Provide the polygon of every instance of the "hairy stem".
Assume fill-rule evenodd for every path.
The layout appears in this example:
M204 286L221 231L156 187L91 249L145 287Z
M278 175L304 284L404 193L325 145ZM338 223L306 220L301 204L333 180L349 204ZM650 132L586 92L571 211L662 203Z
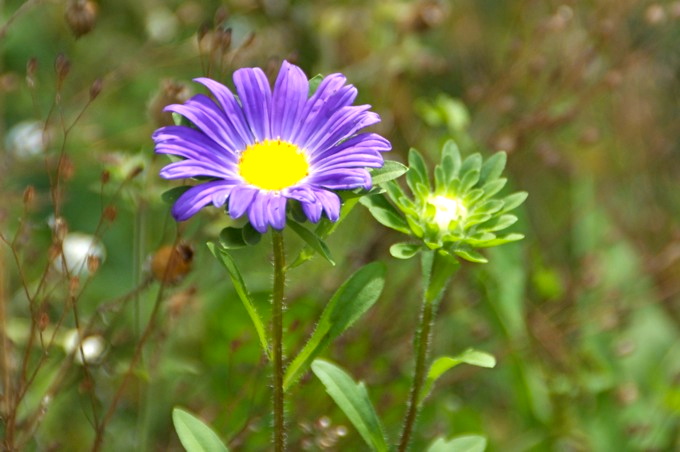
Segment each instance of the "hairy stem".
M285 256L283 236L282 232L273 230L272 235L274 262L274 281L272 297L272 334L273 356L273 388L274 444L274 450L278 452L285 450L284 392L283 387L284 372L283 359L283 315L285 272Z
M426 362L429 354L429 350L431 339L431 335L434 313L434 303L424 300L421 311L419 324L416 332L414 344L416 353L415 370L410 392L408 406L403 427L398 451L403 452L407 450L411 437L420 406L419 402L421 391L425 381Z
M409 397L408 405L398 448L399 452L407 451L411 440L416 420L420 410L423 397L422 391L425 383L427 362L429 358L433 327L438 305L451 278L455 273L458 267L457 260L433 250L423 251L421 261L423 285L423 296L419 322L414 338L415 360L415 369Z

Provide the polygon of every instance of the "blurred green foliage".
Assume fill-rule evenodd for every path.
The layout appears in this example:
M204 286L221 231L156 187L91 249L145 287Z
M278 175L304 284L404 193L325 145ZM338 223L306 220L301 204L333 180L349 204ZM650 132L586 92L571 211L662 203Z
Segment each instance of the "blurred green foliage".
M486 266L464 266L443 302L432 345L435 354L458 354L470 346L494 354L499 362L493 370L462 366L446 373L423 408L413 450L423 450L437 436L486 435L491 451L667 451L680 449L680 231L678 95L680 91L680 2L634 0L577 2L477 0L256 1L134 1L98 2L92 29L75 39L74 1L0 1L0 233L0 301L3 307L3 441L7 441L7 412L12 393L23 382L21 365L33 321L56 338L51 348L33 344L27 371L39 368L22 405L16 429L25 450L90 450L97 426L118 397L103 437L104 450L182 450L172 426L172 407L181 405L210 423L232 450L266 450L269 442L269 376L249 320L225 272L204 245L230 223L223 213L211 207L177 228L160 196L170 185L156 176L163 160L153 155L151 132L171 120L160 108L200 90L189 80L205 74L226 82L239 66L262 66L272 75L284 57L299 64L310 75L343 72L384 120L375 129L393 142L392 159L406 161L408 147L420 149L429 165L439 161L440 144L452 136L466 152L506 150L510 188L531 193L519 215L524 241L488 251ZM367 212L357 208L328 241L336 267L319 258L289 274L286 344L299 351L335 287L362 264L379 258L389 266L383 297L326 354L371 388L371 397L390 438L396 436L403 414L412 364L411 345L419 304L418 273L409 262L393 260L387 250L400 236L376 225ZM290 394L291 450L362 450L363 442L315 379L308 374ZM74 282L48 265L54 234L48 223L55 215L64 219L70 230L99 235L108 253L94 274ZM83 367L59 345L67 330L76 328L74 301L81 320L94 319L94 332L106 339L107 351L101 360ZM265 244L234 252L259 311L268 319L269 247ZM153 257L178 237L194 247L193 270L178 286L153 281ZM33 154L11 138L17 124L37 120L48 149ZM121 395L117 392L157 304L156 319ZM54 71L59 53L70 60L68 75ZM288 234L291 255L303 242ZM96 80L101 79L101 92L89 103Z

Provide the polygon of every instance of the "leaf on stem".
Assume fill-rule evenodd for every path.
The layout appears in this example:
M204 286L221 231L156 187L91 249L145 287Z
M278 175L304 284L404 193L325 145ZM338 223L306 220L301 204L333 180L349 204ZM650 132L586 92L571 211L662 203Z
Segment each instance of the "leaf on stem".
M451 357L447 356L437 358L432 364L427 375L426 381L421 392L419 400L420 405L431 391L436 380L442 376L446 372L459 364L463 363L480 367L491 368L495 367L496 361L492 355L484 352L469 348L459 355Z
M335 293L326 306L322 314L315 330L301 351L289 365L284 378L284 390L288 389L307 369L310 364L331 342L345 331L378 300L384 286L385 267L382 263L374 262L363 267L350 276Z
M345 414L372 450L382 452L386 452L388 447L382 426L368 395L364 382L357 383L341 368L327 361L317 359L312 364L312 370L325 386L327 392Z
M396 179L404 174L408 171L408 167L398 162L390 160L385 160L383 167L372 169L370 171L372 182L374 186Z
M333 266L336 264L332 258L330 250L324 241L317 235L300 224L293 221L289 221L288 225L306 244Z
M269 342L264 324L256 309L253 301L248 292L242 276L231 256L224 247L210 241L207 245L211 252L228 271L237 294L244 305L253 323L255 328L265 355L271 360L271 352L269 346Z
M180 408L174 408L172 414L174 427L183 446L187 452L228 452L229 450L220 439L218 435L207 425L202 421L190 413Z
M465 435L463 436L459 436L447 441L442 437L437 438L430 446L426 452L482 452L486 449L487 441L484 437L477 435Z

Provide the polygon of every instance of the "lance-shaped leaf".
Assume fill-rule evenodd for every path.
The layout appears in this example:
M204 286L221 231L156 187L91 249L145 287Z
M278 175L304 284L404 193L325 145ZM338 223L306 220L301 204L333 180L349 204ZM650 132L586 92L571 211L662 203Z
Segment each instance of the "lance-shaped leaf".
M331 342L345 331L364 313L376 302L382 292L384 285L385 266L381 263L375 262L363 267L355 272L336 292L326 306L314 332L301 351L289 365L284 376L284 390L288 389L307 369L310 364Z
M379 185L398 178L407 172L408 168L404 165L398 162L389 160L385 160L383 166L379 168L371 169L370 173L373 185Z
M456 437L447 441L442 437L437 438L430 446L427 450L427 452L482 452L486 449L487 441L484 437L477 435L465 435L463 436Z
M288 225L307 245L332 265L334 266L335 264L334 260L333 260L329 249L325 242L317 235L300 224L293 221L289 221Z
M271 360L271 352L269 348L269 343L263 321L259 315L253 301L248 292L244 281L236 264L227 250L215 243L207 243L208 247L213 255L218 259L227 270L229 274L237 294L242 302L248 313L255 328L265 355Z
M419 398L419 403L422 403L429 394L436 380L442 376L446 372L459 364L463 363L480 367L491 368L495 367L496 361L493 355L470 348L458 355L453 357L446 356L437 358L431 365L424 385Z
M229 450L214 431L202 421L190 413L180 408L174 408L172 414L174 427L183 446L187 452L228 452Z
M317 359L312 364L312 370L325 386L327 392L345 414L372 450L380 452L386 452L388 448L383 429L379 419L371 402L363 382L357 383L345 372L337 366L327 361Z

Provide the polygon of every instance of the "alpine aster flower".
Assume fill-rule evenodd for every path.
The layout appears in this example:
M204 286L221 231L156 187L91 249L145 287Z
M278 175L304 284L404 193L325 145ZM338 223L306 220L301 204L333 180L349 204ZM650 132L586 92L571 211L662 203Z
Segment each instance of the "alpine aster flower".
M183 104L169 105L166 110L184 116L193 126L169 126L158 129L153 135L156 153L176 155L185 159L166 165L159 174L166 179L209 178L183 193L173 206L172 213L177 221L185 221L211 202L216 208L225 205L230 216L236 219L246 214L253 227L262 234L271 226L279 231L285 227L287 199L299 201L307 219L318 223L323 213L333 222L339 218L340 199L334 191L371 187L371 178L366 168L383 166L382 152L391 150L388 140L374 133L356 133L361 129L380 122L379 116L369 110L369 105L353 106L358 91L340 74L332 74L323 79L311 98L308 78L299 67L284 61L272 91L265 75L259 68L238 69L233 76L237 97L225 86L209 78L195 78L213 94L214 100L203 94L196 95Z

